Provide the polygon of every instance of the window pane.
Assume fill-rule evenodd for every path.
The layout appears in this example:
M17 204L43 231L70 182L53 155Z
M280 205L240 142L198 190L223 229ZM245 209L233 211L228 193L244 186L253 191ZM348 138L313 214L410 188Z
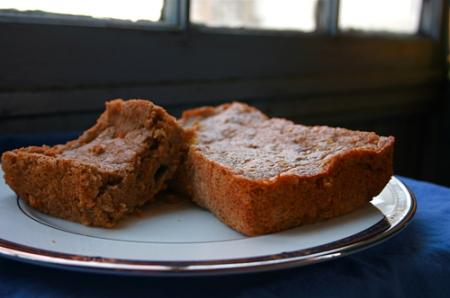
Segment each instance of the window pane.
M315 16L315 12L318 0L215 0L191 0L191 22L201 24L213 27L240 27L256 29L272 29L283 30L281 29L308 31L314 31L316 27Z
M11 9L23 12L44 12L61 14L85 16L90 16L96 18L104 18L125 20L136 21L140 20L151 21L158 21L161 17L161 13L164 2L163 0L132 0L120 1L98 0L38 0L0 0L0 10Z
M416 33L418 29L420 16L421 4L422 0L341 0L339 14L339 26L341 30L353 30L384 31L402 33Z

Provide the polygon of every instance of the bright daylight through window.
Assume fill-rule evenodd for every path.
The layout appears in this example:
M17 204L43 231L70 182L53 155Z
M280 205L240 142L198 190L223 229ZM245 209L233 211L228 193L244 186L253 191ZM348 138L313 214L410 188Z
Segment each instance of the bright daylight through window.
M0 3L0 11L11 10L22 12L42 12L67 15L90 16L96 18L102 18L135 21L150 21L154 22L160 20L164 1L162 0L135 0L119 1L97 0L80 0L74 1L62 0L2 0Z
M195 24L210 27L244 28L251 29L290 30L309 32L315 32L318 16L318 0L190 0L190 21ZM40 16L46 17L55 16L84 16L102 19L124 20L134 22L155 22L162 21L162 13L164 5L168 8L180 9L175 0L135 0L119 1L97 0L64 0L1 0L0 5L0 14L12 14ZM414 34L418 30L422 0L416 0L340 0L338 21L340 31L376 31Z
M346 30L383 31L401 33L416 33L418 29L422 1L420 0L358 0L340 0L339 23L340 30Z
M258 29L295 30L309 32L314 31L316 27L315 14L318 0L279 0L277 1L271 0L191 0L191 21L197 24L201 24L212 27L226 27Z

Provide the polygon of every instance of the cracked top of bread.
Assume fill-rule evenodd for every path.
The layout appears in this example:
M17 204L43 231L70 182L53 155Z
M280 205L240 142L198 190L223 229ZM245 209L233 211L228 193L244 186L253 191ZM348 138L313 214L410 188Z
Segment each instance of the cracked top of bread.
M44 149L41 147L30 147L29 152L47 155L61 159L69 159L93 166L100 170L111 171L131 169L136 158L151 147L158 148L158 139L165 136L158 134L164 134L164 130L158 130L159 121L176 125L176 121L174 117L168 115L163 108L152 104L146 100L117 100L106 102L106 112L101 115L94 126L86 131L77 139L66 144Z
M258 110L243 103L235 102L217 107L208 107L187 111L181 119L181 124L194 134L192 141L193 146L209 159L225 166L234 173L252 179L274 179L279 176L288 175L313 176L325 171L331 161L337 156L351 152L356 153L363 151L379 152L394 142L394 137L382 137L372 132L353 131L341 128L333 128L325 126L309 126L299 125L285 119L269 118Z

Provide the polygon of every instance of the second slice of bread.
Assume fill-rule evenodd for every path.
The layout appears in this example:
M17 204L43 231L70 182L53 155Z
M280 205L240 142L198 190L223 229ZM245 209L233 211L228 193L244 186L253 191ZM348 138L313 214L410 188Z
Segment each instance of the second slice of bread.
M259 235L283 230L303 224L315 222L348 213L363 206L381 191L388 182L392 174L392 162L394 142L394 137L381 137L371 132L350 131L346 129L321 126L302 126L283 119L269 118L255 108L239 103L233 103L214 107L206 107L186 111L180 121L186 132L191 135L190 146L185 163L179 171L177 185L199 205L210 210L220 219L235 230L247 235Z

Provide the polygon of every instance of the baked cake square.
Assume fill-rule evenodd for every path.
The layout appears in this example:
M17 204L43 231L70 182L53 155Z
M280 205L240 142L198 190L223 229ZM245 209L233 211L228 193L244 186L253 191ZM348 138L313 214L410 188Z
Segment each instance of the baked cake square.
M280 231L303 224L311 223L345 214L363 206L381 192L392 176L392 165L394 137L381 137L372 132L365 132L322 126L308 126L298 125L284 119L269 118L257 109L241 103L233 103L214 107L206 107L186 111L180 121L190 139L190 145L186 161L181 167L177 177L176 186L189 196L199 205L210 210L220 219L234 229L246 235L258 235Z
M77 139L66 144L52 147L44 146L23 148L6 152L2 156L2 166L5 173L5 181L23 200L31 206L45 213L91 226L112 227L121 219L143 204L153 200L155 194L165 188L168 180L172 177L179 164L184 144L184 132L173 117L162 108L146 100L131 100L125 101L118 99L106 103L106 110L99 118L94 126L86 131Z

